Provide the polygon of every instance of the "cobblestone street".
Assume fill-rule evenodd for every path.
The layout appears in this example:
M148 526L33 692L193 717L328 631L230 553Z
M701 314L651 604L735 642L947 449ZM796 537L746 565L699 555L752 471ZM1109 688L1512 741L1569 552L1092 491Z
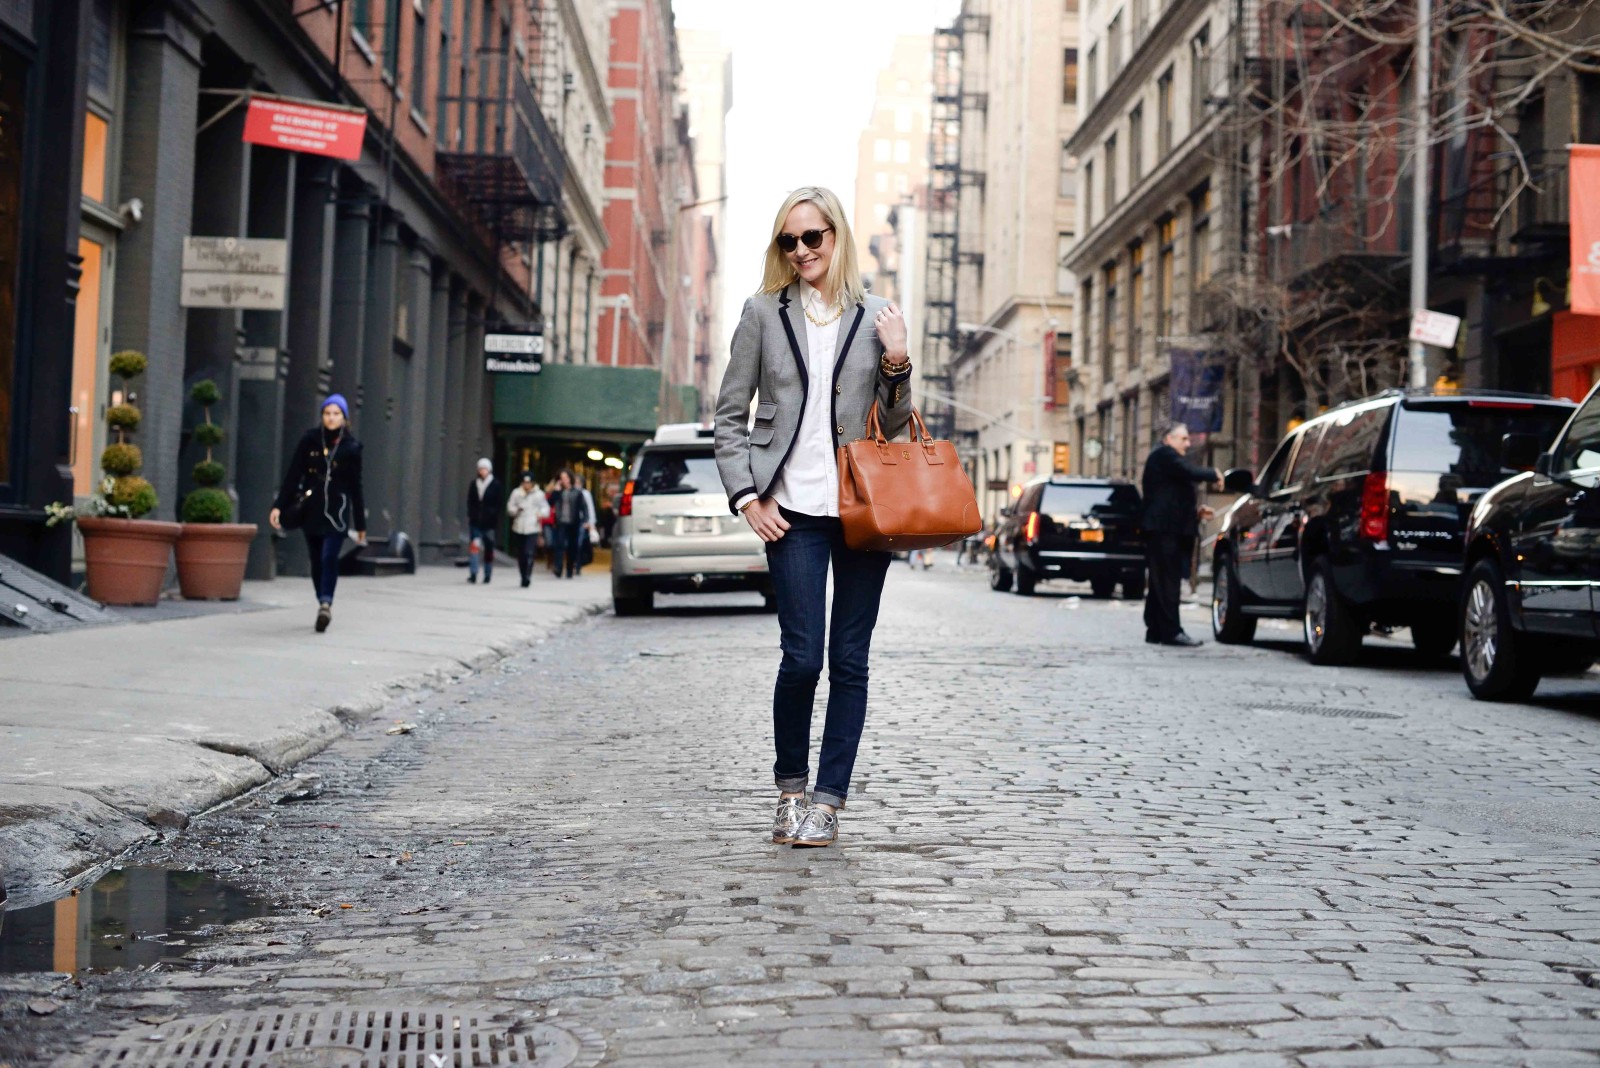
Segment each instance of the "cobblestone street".
M1452 660L1426 664L1401 640L1370 639L1360 668L1312 668L1284 626L1263 626L1260 645L1181 652L1144 645L1138 604L1090 600L1085 587L1046 588L1034 599L990 592L978 571L956 574L943 564L928 574L893 568L877 635L868 731L837 847L813 851L770 846L770 693L776 662L776 621L741 597L674 601L653 617L581 623L483 673L388 709L300 769L324 776L322 798L275 807L283 782L195 823L175 842L132 859L215 869L274 904L273 916L235 924L172 967L86 977L80 990L53 976L0 976L15 1064L108 1064L104 1036L152 1034L168 1018L287 1005L479 1006L568 1030L588 1060L620 1065L989 1064L1067 1060L1245 1065L1591 1064L1600 1059L1600 685L1555 679L1527 706L1473 703ZM20 1003L46 996L64 1005L49 1019L25 1019ZM1186 608L1190 632L1210 637L1203 611ZM419 725L408 735L384 733L398 719Z

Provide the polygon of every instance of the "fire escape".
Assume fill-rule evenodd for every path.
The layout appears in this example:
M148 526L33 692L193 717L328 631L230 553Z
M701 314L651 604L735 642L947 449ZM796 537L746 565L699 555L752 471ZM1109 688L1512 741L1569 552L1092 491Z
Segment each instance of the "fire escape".
M445 133L444 147L436 154L438 183L492 248L520 256L569 233L561 197L568 165L560 139L545 118L529 76L538 77L538 70L525 71L511 45L509 34L503 26L497 41L455 45L446 62L461 72L456 95L441 95L439 120ZM536 68L543 49L536 46L551 37L543 21L553 17L549 5L528 0L527 10L535 46L529 53ZM528 321L535 324L546 317L535 292L528 295Z
M953 25L936 30L933 41L933 92L931 104L926 239L926 305L920 377L929 390L950 396L952 388L951 365L964 343L959 330L963 305L975 304L981 291L983 255L978 239L961 237L962 222L981 221L984 174L981 164L987 103L984 60L990 23L985 0L967 0ZM944 404L929 407L929 431L942 438L954 435L955 410Z

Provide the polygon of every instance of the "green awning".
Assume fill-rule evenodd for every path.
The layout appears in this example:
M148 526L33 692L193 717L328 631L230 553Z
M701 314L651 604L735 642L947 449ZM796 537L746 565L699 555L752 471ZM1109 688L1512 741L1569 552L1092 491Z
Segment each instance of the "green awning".
M679 412L660 413L661 387L660 373L653 368L592 365L546 364L540 374L493 373L493 421L501 429L525 429L580 438L601 437L619 440L645 440L662 423L693 420L698 391L689 386L687 398L682 387L666 391L669 406L678 406ZM687 415L681 415L688 400Z

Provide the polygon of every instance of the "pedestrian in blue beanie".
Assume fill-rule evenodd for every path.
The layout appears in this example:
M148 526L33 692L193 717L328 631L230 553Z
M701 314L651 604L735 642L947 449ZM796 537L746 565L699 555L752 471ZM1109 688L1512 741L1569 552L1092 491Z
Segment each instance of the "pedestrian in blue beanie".
M320 634L329 627L341 552L346 537L366 543L366 513L362 484L362 446L349 430L349 407L343 395L331 394L322 404L320 425L307 431L296 446L268 520L275 530L301 529L306 539L318 605L314 629Z

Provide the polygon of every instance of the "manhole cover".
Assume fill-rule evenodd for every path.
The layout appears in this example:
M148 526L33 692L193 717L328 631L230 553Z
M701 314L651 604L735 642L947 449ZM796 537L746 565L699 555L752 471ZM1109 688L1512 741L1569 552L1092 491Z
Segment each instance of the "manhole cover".
M124 1065L145 1068L474 1068L503 1065L530 1065L539 1068L590 1068L604 1057L604 1042L597 1033L573 1025L523 1021L476 1011L441 1008L404 1009L337 1006L298 1006L180 1019L155 1028L148 1027L103 1042L82 1059L85 1065Z
M1259 704L1252 707L1257 711L1280 712L1336 718L1371 719L1398 719L1403 717L1396 714L1366 709L1344 708L1310 704L1287 703Z

